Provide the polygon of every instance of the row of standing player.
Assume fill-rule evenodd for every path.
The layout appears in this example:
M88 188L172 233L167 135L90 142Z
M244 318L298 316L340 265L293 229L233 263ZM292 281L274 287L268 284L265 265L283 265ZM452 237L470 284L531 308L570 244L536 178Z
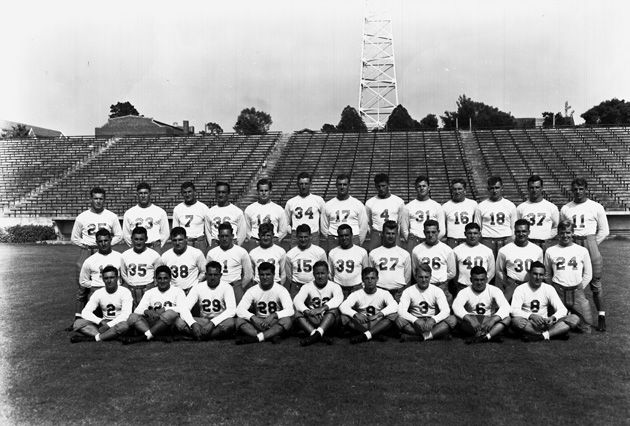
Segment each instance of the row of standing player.
M556 207L542 197L542 178L533 175L528 181L529 199L517 207L502 196L502 183L500 178L494 177L488 180L489 198L478 204L466 197L466 183L461 180L454 180L451 185L452 199L442 206L430 198L429 178L421 176L416 179L417 198L406 205L389 191L389 181L387 175L377 175L374 179L378 194L364 205L349 194L350 177L341 174L337 179L337 196L326 203L319 197L310 193L310 176L301 173L298 177L299 194L287 202L285 209L270 201L271 182L263 178L257 185L259 200L245 209L245 213L229 202L229 184L222 182L216 184L217 205L210 209L197 200L193 184L189 182L182 185L183 202L173 210L173 224L183 226L187 231L188 243L199 248L218 245L218 223L230 222L235 230L235 242L249 248L256 242L257 228L264 223L272 223L279 231L274 236L274 241L291 240L291 247L297 244L296 229L299 224L312 225L312 241L331 250L337 243L336 232L340 225L350 225L355 245L363 243L369 228L370 237L365 246L372 250L381 243L382 224L387 220L399 220L398 233L399 243L411 251L423 241L423 225L427 219L437 220L440 232L438 238L446 235L446 243L453 248L465 241L464 228L470 222L479 223L483 243L492 249L494 256L498 257L499 249L513 240L514 224L519 217L528 221L531 228L531 240L545 249L555 236L560 215ZM575 241L588 249L593 263L593 289L601 289L601 257L597 246L609 233L603 206L587 198L587 183L580 178L571 183L575 199L562 208L562 217L571 220L575 227ZM151 203L150 187L144 182L137 187L138 204L124 214L122 236L130 245L132 226L143 225L148 228L149 244L159 250L163 247L168 237L168 225L165 212ZM104 209L104 193L92 191L92 208L77 217L72 240L83 249L77 266L95 250L94 231L100 228L111 228L114 234L114 243L121 238L120 227L114 214ZM599 313L598 328L606 328L600 292L596 290L594 300ZM287 237L292 227L291 238Z

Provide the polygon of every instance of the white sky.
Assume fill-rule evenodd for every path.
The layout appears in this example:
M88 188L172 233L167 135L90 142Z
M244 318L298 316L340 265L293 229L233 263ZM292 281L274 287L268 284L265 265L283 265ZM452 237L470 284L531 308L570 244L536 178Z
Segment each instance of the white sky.
M318 131L324 122L337 123L344 105L358 106L363 0L189 1L10 1L0 4L2 52L0 69L0 118L61 130L68 135L89 134L107 121L110 104L129 100L141 114L172 124L187 119L199 130L210 120L218 123L230 132L241 109L252 106L272 114L272 130L292 131L307 127ZM415 119L453 109L460 93L510 112L517 117L539 117L544 110L561 111L567 99L578 115L602 101L613 97L630 99L630 52L627 39L630 2L614 1L406 0L391 0L399 100Z

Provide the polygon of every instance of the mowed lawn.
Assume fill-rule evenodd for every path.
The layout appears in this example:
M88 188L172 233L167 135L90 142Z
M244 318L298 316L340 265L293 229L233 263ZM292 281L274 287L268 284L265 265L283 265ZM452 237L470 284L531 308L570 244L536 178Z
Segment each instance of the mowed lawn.
M509 338L502 344L465 345L461 339L423 343L375 342L354 346L338 338L333 346L317 345L302 349L294 336L275 346L271 343L237 346L230 342L156 342L125 346L118 342L71 344L65 328L70 322L73 309L75 248L68 246L0 245L0 423L35 424L185 424L394 424L427 422L431 424L628 424L630 420L630 289L630 240L608 240L601 247L606 260L604 277L608 318L608 333L573 334L568 342L523 343Z

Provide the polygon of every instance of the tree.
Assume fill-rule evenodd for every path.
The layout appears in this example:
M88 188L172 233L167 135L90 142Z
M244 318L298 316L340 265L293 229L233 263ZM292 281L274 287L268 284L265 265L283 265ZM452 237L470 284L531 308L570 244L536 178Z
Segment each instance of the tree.
M212 122L207 122L205 126L205 133L208 134L215 135L219 135L223 134L223 130L219 124Z
M554 114L555 116L555 127L564 126L574 126L574 121L572 116L564 116L559 112L555 113L549 112L543 112L542 115L544 119L543 124L543 128L552 128L554 125Z
M327 123L322 126L321 131L324 133L336 133L337 131L337 129L335 125L328 123Z
M125 116L129 115L138 116L139 114L136 108L129 102L127 101L123 103L119 102L116 104L110 106L110 113L109 118L113 118Z
M581 116L585 121L585 125L630 125L630 102L613 98L613 99L604 101L585 112Z
M429 114L421 120L418 124L418 130L425 131L434 131L438 129L438 120L435 114Z
M390 114L386 123L385 128L386 131L396 132L397 131L413 131L418 129L419 123L411 117L406 108L401 105L397 105L394 109Z
M3 129L2 134L2 138L29 138L30 128L23 124L18 124L13 125L10 129Z
M457 105L457 111L445 111L445 115L440 117L444 123L444 129L451 130L456 128L456 120L458 120L460 128L468 129L469 125L469 119L472 119L473 126L477 128L514 128L516 124L514 117L509 113L504 112L495 107L490 106L483 103L474 101L463 94L458 98Z
M367 132L367 127L364 122L362 118L359 114L356 109L348 105L343 110L341 114L341 118L336 128L338 132L358 133Z
M236 133L242 135L265 134L269 131L272 121L271 116L263 111L258 111L253 107L242 110L237 119L237 121L233 128Z

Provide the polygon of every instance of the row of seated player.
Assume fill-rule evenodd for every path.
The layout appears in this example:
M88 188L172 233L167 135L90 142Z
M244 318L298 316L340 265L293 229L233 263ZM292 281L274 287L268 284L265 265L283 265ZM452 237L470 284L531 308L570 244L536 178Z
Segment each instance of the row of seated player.
M155 268L156 287L147 290L134 309L132 292L119 284L119 271L114 265L106 265L101 272L102 286L93 293L71 328L77 333L71 337L71 342L112 340L120 338L124 344L154 340L173 341L173 336L199 340L219 340L237 336L236 344L267 342L276 343L293 328L305 334L299 345L308 346L320 341L332 345L331 335L338 330L351 334L350 343L355 344L375 340L383 340L387 334L401 337L401 341L424 341L449 337L456 328L467 337L465 343L501 342L504 330L510 325L526 342L568 338L570 329L578 327L579 318L567 310L553 286L544 283L545 267L539 261L532 264L530 279L516 289L511 306L498 288L488 284L487 273L483 267L476 266L471 269L472 284L458 293L452 305L453 315L442 290L430 283L432 267L422 263L417 270L417 283L403 290L399 303L388 292L378 287L379 273L377 268L369 267L361 270L362 286L345 297L340 286L329 280L329 265L321 260L313 265L313 280L303 286L293 299L287 290L274 281L275 265L263 261L257 268L259 280L238 302L231 286L222 280L223 268L219 262L209 262L205 268L206 279L196 284L187 294L172 282L177 275L166 264Z

